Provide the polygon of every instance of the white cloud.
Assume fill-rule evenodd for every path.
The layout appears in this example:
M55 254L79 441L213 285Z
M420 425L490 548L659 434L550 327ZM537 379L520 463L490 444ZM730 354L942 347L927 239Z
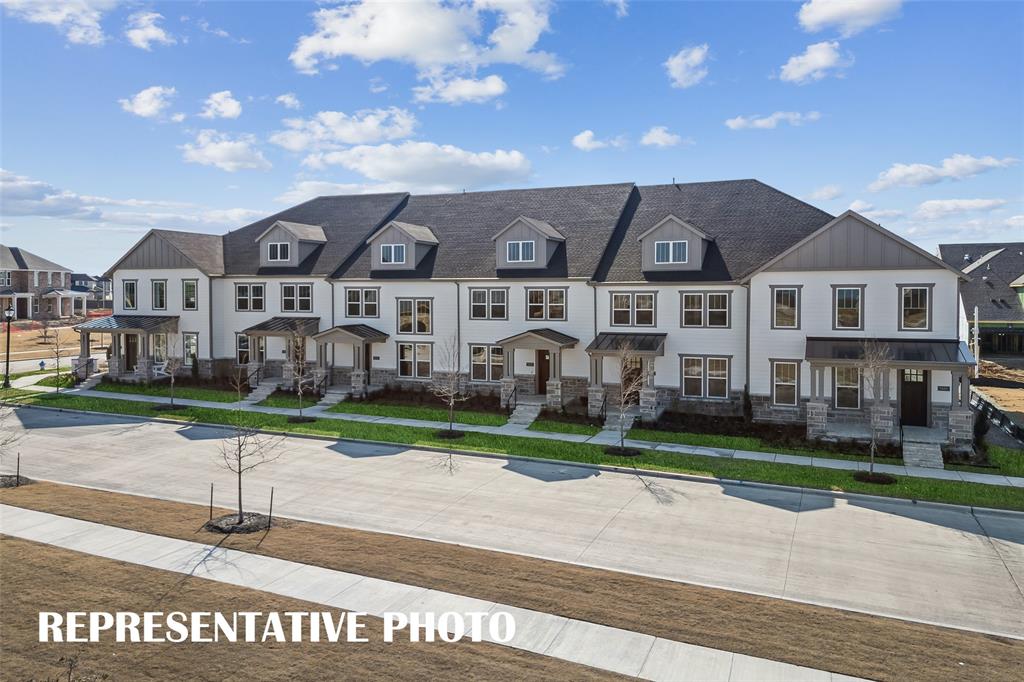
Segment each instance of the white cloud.
M841 186L834 184L829 184L820 187L813 191L809 196L812 200L831 200L842 196L843 192Z
M338 165L361 174L372 181L419 191L453 191L522 182L529 178L531 164L520 151L499 149L492 152L471 152L452 145L440 145L430 142L407 141L399 145L385 144L374 146L363 145L344 150L323 153L307 159L307 165L314 167Z
M998 199L944 199L925 201L919 205L915 215L919 218L927 220L933 220L957 214L981 211L990 211L1006 204L1006 200Z
M1024 228L1024 215L1014 215L1004 220L1004 225L1015 228Z
M125 32L125 36L132 45L138 48L149 51L153 43L167 45L176 44L176 38L157 25L157 22L162 21L164 17L160 14L155 12L138 12L129 16Z
M904 215L904 211L893 209L875 209L874 205L863 200L857 199L850 204L849 209L854 211L876 222L888 218L898 218Z
M703 80L708 75L708 70L704 65L709 53L709 45L706 43L702 45L686 47L670 57L664 64L673 88L686 88L694 86Z
M183 112L179 112L174 114L170 117L173 122L180 123L186 119L186 114L182 113Z
M146 118L158 118L170 104L170 100L176 95L176 88L164 86L152 86L142 90L129 98L118 100L123 110L138 116Z
M641 139L641 144L647 146L669 147L676 146L680 144L693 144L693 140L688 138L684 140L681 136L670 132L666 126L654 126L645 132Z
M628 14L628 0L603 0L605 4L611 6L614 10L617 18L625 18Z
M294 93L286 93L276 97L275 101L288 109L297 110L301 108L301 103Z
M868 186L871 191L878 191L899 186L913 187L937 183L946 179L959 180L998 168L1003 168L1016 164L1018 159L1010 157L999 159L991 156L977 157L966 154L955 154L943 160L939 166L918 163L910 164L896 163L881 173L875 181Z
M852 56L844 56L840 54L840 44L836 41L825 41L808 46L803 54L792 56L781 69L780 76L781 80L800 84L804 84L822 79L829 75L831 70L837 72L853 64Z
M799 126L805 123L818 121L821 116L819 112L813 111L805 113L795 112L778 111L764 117L754 116L739 116L725 120L725 125L732 130L749 129L775 129L779 123L784 122L794 126Z
M804 30L810 32L818 32L827 28L837 28L843 37L849 37L896 16L900 10L903 0L810 0L802 5L798 14L799 21Z
M373 143L410 137L417 124L416 117L409 111L395 107L360 110L351 115L337 111L322 111L307 119L295 118L282 121L287 129L272 134L269 141L291 151L298 152L312 149L316 150L333 149L341 145Z
M381 3L364 1L318 10L313 15L315 31L299 39L290 57L296 69L304 73L316 73L324 62L348 56L364 63L392 60L414 64L422 73L435 74L450 69L466 71L493 64L516 64L551 77L561 76L565 68L554 55L534 48L542 34L549 30L549 1L533 0L526 2L505 2L501 0L475 0L463 3L443 4L435 2ZM492 29L484 35L484 25Z
M504 80L499 75L489 75L482 79L464 78L454 78L450 79L440 78L431 79L429 85L413 87L414 99L419 102L442 102L450 104L475 103L481 103L500 96L506 92L508 88Z
M197 23L201 30L206 33L240 44L250 44L249 40L245 38L236 38L227 31L223 29L211 26L208 21L204 19L200 19Z
M267 170L272 166L256 147L256 137L245 134L234 137L214 130L205 129L198 132L194 143L188 143L182 146L184 161L192 163L214 166L228 172L232 172L242 169L252 169Z
M117 5L119 0L0 0L8 13L15 18L30 23L50 25L63 34L70 44L101 45L107 40L100 23L104 13Z
M369 88L370 92L376 94L384 92L388 89L388 84L382 79L378 77L370 78L369 84Z
M203 111L198 115L203 118L225 118L234 119L239 117L242 112L242 106L240 102L232 96L230 89L213 93L205 100Z
M573 146L580 150L588 152L607 147L622 147L625 143L625 138L621 136L615 138L604 140L596 138L595 133L591 130L587 129L574 136L571 141Z

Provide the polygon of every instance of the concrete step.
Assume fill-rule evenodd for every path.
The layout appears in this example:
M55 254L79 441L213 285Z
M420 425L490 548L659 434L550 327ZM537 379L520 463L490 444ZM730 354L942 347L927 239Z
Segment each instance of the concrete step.
M935 443L907 441L905 440L902 446L904 466L906 466L943 469L943 463L941 446Z
M322 398L316 405L319 407L323 407L328 408L346 399L349 393L345 391L328 389Z
M516 407L509 419L509 423L512 424L527 426L533 423L539 415L544 405L533 403L519 403Z
M607 414L604 425L604 430L610 430L618 432L620 427L618 414ZM632 428L637 417L637 415L627 413L622 416L623 431L627 432Z
M104 374L102 373L96 373L89 377L77 387L81 390L88 390L93 388L100 383Z
M276 380L264 380L251 391L242 402L249 403L257 403L265 399L280 387L281 382Z

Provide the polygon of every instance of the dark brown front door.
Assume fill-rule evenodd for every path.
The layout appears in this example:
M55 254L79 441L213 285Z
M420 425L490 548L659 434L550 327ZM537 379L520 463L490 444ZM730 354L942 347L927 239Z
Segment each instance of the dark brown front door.
M364 359L363 368L366 373L367 382L368 381L372 367L372 355L371 344L367 343L364 346Z
M16 312L16 317L19 319L25 319L29 317L29 300L26 298L17 298L16 303L17 307Z
M924 370L902 369L901 374L901 424L905 426L919 426L926 427L928 423L928 371Z
M540 350L536 350L536 364L537 394L546 395L547 391L547 383L549 379L550 369L550 357L548 351Z
M133 371L136 367L138 356L138 336L134 334L125 334L124 339L125 371Z

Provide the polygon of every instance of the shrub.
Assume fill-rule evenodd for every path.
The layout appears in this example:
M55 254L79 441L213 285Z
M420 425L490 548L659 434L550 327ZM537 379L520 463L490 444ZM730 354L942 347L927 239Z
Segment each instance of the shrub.
M990 427L989 420L983 411L979 410L975 414L973 429L974 445L979 452L983 452L986 450L985 437Z
M193 356L191 366L191 376L193 381L198 381L199 379L200 370L198 357Z

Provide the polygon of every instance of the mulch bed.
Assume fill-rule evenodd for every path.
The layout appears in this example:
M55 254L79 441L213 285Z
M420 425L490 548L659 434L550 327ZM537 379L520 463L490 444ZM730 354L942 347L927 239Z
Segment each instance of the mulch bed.
M14 474L5 474L0 476L0 488L14 488L33 483L32 480L24 476L18 476Z
M203 525L203 529L212 532L227 534L245 534L266 531L271 528L271 519L266 515L253 512L244 512L242 516L243 522L238 524L238 513L228 514L214 518ZM273 525L277 526L276 521Z
M623 457L637 457L642 454L641 450L634 448L614 446L605 446L604 452L609 455Z
M893 484L897 482L897 477L884 473L859 470L854 472L853 477L857 481L874 484L887 485Z
M442 439L447 439L451 440L456 439L460 439L465 436L465 432L457 430L453 430L443 429L435 432L435 436Z

